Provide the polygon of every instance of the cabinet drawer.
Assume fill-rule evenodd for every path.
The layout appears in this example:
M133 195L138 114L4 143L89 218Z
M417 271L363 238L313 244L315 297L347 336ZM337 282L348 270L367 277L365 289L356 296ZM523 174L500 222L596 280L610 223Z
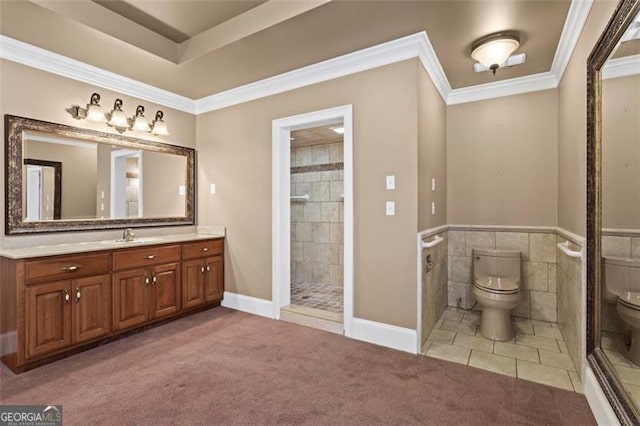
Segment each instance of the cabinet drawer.
M114 270L119 270L137 267L143 267L149 265L178 261L180 260L180 245L173 245L171 246L158 246L138 249L124 250L114 252L113 261Z
M66 256L26 262L25 266L27 283L46 281L50 281L58 279L72 279L76 277L105 274L110 272L111 264L111 256L108 252L99 254Z
M187 243L182 246L182 255L183 259L195 258L221 254L223 253L223 240L208 240L206 241L197 242L191 243Z

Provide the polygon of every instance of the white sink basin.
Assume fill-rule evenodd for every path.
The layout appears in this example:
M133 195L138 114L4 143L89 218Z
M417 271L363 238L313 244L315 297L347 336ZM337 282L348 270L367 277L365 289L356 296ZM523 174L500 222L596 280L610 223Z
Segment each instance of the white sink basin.
M115 245L124 244L135 244L150 243L162 241L162 239L158 237L146 237L144 238L135 238L129 241L125 241L124 239L110 240L106 240L100 241L100 244L111 244Z

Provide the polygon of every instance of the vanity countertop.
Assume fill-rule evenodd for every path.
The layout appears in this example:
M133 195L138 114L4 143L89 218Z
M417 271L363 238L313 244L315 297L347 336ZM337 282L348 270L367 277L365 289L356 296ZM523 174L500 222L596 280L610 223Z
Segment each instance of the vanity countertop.
M119 249L162 244L177 243L226 237L223 231L218 233L192 233L144 237L136 238L132 241L128 242L113 240L82 242L57 244L18 248L0 248L0 257L15 259L21 259L87 252Z

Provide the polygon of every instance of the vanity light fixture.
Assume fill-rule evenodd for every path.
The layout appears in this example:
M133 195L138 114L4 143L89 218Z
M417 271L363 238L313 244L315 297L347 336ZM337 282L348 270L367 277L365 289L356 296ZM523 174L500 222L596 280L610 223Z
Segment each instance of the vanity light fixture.
M84 108L77 105L74 105L66 109L67 113L68 111L72 117L79 120L81 119L85 119L92 122L97 122L102 123L106 122L106 118L103 110L99 103L100 101L100 95L97 93L93 93L90 98L90 103Z
M148 122L144 115L145 108L141 104L136 108L136 112L134 117L130 119L131 125L131 130L142 131L150 131L150 127Z
M161 110L157 111L154 119L151 124L151 133L155 135L169 135L166 124L163 120L164 113Z
M114 102L113 108L109 115L109 120L107 125L116 128L121 134L129 128L127 117L123 110L122 111L123 102L121 99L117 98Z
M510 56L520 45L518 33L510 32L499 32L490 34L479 39L474 42L471 49L471 56L472 58L492 71L494 75L499 67L505 63Z
M344 134L344 127L332 127L331 130L338 134Z
M65 110L73 117L78 120L85 119L88 121L100 123L105 123L109 126L115 128L119 133L123 133L128 130L144 132L149 132L155 135L160 135L164 136L169 135L166 124L163 119L165 114L161 111L157 111L154 119L150 124L144 115L145 107L141 105L137 106L134 117L128 117L123 110L123 103L122 99L118 98L114 101L113 109L109 112L105 113L100 105L101 96L97 93L93 93L90 98L90 102L85 109L77 105L73 105Z

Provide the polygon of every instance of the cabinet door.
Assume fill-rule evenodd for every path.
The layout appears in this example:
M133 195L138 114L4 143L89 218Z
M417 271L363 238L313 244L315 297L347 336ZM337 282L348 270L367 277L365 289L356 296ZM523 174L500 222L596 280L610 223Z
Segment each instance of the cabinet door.
M70 346L72 342L71 303L70 281L31 286L26 288L26 323L27 357L32 357L49 353Z
M85 278L72 281L73 312L74 334L74 343L79 343L106 335L111 331L111 275L102 275L98 276Z
M151 282L149 275L145 269L134 270L116 273L113 277L113 321L114 329L119 330L141 324L147 321L149 317L149 293L148 288Z
M221 256L217 256L213 257L209 257L205 261L204 296L206 302L222 299L224 290L224 280L223 261Z
M180 270L179 263L173 263L169 264L161 265L155 267L152 277L151 298L151 318L159 318L168 316L177 313L180 309Z
M193 259L195 260L184 261L182 269L182 305L183 309L186 309L198 306L204 303L203 282L205 270L204 261L203 259Z

